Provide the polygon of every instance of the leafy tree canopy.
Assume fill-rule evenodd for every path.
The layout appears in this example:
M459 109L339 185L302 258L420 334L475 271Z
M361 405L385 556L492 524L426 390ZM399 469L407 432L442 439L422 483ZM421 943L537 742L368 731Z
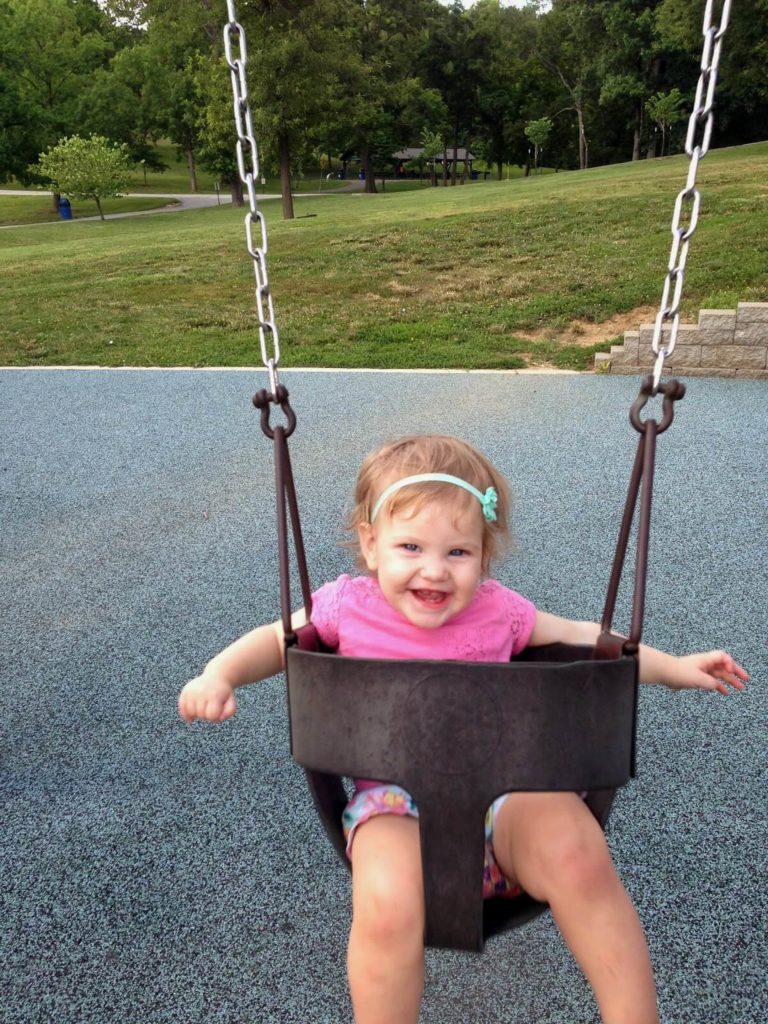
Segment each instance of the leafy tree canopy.
M56 191L74 198L95 200L102 220L104 216L101 204L101 198L118 195L125 190L130 179L130 170L125 147L112 145L105 137L95 136L85 138L75 135L60 142L51 149L41 155L36 170L45 178L49 180Z

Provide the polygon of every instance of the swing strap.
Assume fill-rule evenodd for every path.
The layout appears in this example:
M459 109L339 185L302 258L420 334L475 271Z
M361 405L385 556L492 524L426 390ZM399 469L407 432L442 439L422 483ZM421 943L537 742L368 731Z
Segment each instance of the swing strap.
M686 386L674 379L660 384L655 389L653 375L648 375L643 379L638 397L632 405L629 418L632 425L640 435L612 567L601 624L601 632L595 647L596 659L617 658L624 654L633 655L637 653L642 636L650 534L651 510L657 436L670 426L674 417L674 402L683 398ZM640 505L636 551L635 574L631 624L629 638L624 638L612 633L611 628L631 530L638 499ZM640 418L640 412L656 390L663 395L662 418L660 422L650 417L643 422Z
M283 384L277 384L274 394L262 389L253 396L253 405L261 411L261 429L274 442L274 455L277 513L278 555L281 608L281 616L286 646L292 646L297 643L298 637L292 626L288 524L289 517L303 602L308 621L311 615L312 605L311 588L301 527L298 505L287 440L296 428L296 416L289 403L289 393ZM270 423L270 413L272 404L279 405L287 420L287 424L273 427Z

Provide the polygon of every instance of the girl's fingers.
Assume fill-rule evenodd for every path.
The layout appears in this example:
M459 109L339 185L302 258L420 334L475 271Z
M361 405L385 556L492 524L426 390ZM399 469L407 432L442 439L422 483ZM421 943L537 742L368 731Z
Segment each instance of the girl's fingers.
M714 688L724 695L730 694L731 690L729 687L741 691L745 689L745 684L735 674L729 673L722 673L712 679L715 685Z

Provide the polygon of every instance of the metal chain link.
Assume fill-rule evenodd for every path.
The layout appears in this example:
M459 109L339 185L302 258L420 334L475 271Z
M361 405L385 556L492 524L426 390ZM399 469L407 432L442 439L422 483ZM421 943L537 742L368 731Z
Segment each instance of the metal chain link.
M227 0L228 21L223 31L225 55L230 72L234 104L234 115L237 134L237 155L238 173L248 195L249 210L245 218L246 246L252 259L256 285L255 295L259 326L259 337L262 360L268 371L272 396L277 394L278 377L277 368L280 358L279 335L275 320L273 302L269 284L267 264L267 235L265 218L258 209L255 183L259 177L259 156L254 134L246 80L247 53L244 29L237 20L234 0ZM246 152L249 156L250 167L246 167ZM259 229L254 241L254 224ZM236 44L238 56L233 55Z
M652 346L656 359L653 375L654 395L658 389L665 359L674 352L680 321L680 308L689 243L697 225L701 202L701 195L695 186L699 163L709 150L712 132L714 98L722 39L726 31L730 12L731 0L723 0L720 25L712 25L714 0L707 0L703 23L703 44L701 70L687 132L685 151L691 159L685 188L676 197L671 230L673 238L660 307L655 322ZM690 205L688 224L682 223L684 203ZM671 321L668 339L664 339L664 324Z

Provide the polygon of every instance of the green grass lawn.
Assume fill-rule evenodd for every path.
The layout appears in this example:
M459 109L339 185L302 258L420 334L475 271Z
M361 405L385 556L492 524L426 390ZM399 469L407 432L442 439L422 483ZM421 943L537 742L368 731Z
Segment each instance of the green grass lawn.
M298 198L295 221L282 221L279 201L262 205L269 224L269 270L281 339L283 365L406 367L511 367L540 362L577 368L588 366L594 351L588 325L621 322L625 328L637 327L640 308L658 306L671 242L669 225L675 197L686 179L686 160L673 158L453 188ZM0 231L0 271L4 285L0 364L191 365L254 365L260 360L253 305L253 274L244 245L243 211L223 206L175 215L77 224ZM703 208L687 264L684 312L691 319L699 308L732 308L738 300L759 301L768 298L768 143L711 152L698 168ZM573 336L573 322L582 323L583 337Z
M46 193L32 193L27 196L12 196L0 194L0 225L19 225L60 221L58 213L53 212L51 196ZM105 214L111 214L159 208L167 205L169 201L163 198L153 198L148 196L144 198L125 197L102 200L102 209ZM93 200L73 200L71 204L73 219L85 217L98 216L98 208Z

